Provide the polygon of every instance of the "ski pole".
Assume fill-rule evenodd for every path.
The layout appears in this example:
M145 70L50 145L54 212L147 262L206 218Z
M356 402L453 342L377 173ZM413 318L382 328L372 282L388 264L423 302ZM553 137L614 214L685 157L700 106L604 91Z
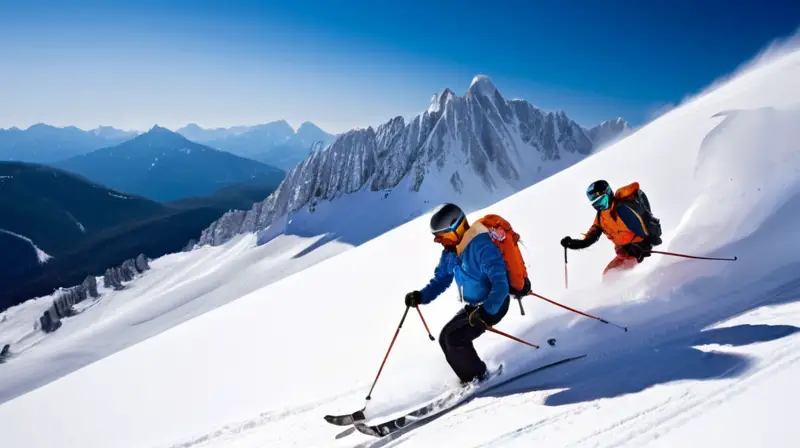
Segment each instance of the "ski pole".
M523 317L525 314L525 312L522 304L521 297L515 297L518 302L521 314Z
M393 337L389 347L382 362L378 372L367 396L365 400L371 400L371 394L375 386L384 366L395 341L404 322L408 313L410 307L407 306L400 322Z
M602 318L588 314L583 312L559 303L537 294L532 291L530 294L545 301L573 312L599 321L606 324L609 324L625 331L626 332L628 331L627 327L624 327L608 321Z
M427 333L431 341L434 341L435 339L432 335L423 316L419 307L418 305L416 308L419 314L420 318Z
M704 260L730 261L738 261L738 256L734 256L733 258L727 258L707 257L695 256L683 254L675 253L660 251L652 250L651 253L680 257L693 259Z
M565 289L568 289L568 269L567 264L568 266L567 253L567 249L568 248L564 247L564 258L565 264L564 268L565 284Z
M503 336L515 341L532 347L537 349L541 348L538 345L530 343L511 335L496 329L492 327L487 325L486 328L489 331Z

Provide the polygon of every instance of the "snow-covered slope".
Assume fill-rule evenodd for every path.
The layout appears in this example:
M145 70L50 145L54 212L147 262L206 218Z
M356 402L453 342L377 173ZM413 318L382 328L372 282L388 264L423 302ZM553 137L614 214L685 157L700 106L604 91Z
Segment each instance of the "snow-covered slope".
M629 327L627 333L534 299L526 300L526 317L513 308L497 328L540 344L554 336L559 343L536 350L488 333L477 342L478 352L491 364L504 363L509 374L563 356L586 352L586 358L503 387L393 441L378 441L357 433L335 440L342 428L328 425L321 416L360 408L401 316L403 294L426 283L438 256L423 216L349 251L244 295L233 286L220 294L234 301L0 405L0 433L8 446L59 447L67 443L81 447L536 446L794 446L800 430L789 418L800 397L793 382L800 372L797 330L800 326L800 259L796 229L800 226L800 127L800 50L774 57L664 115L636 133L588 159L486 209L507 217L522 234L533 287L539 293ZM663 250L705 255L738 256L737 262L709 262L654 255L634 271L614 282L602 283L599 275L613 251L605 239L589 250L569 254L570 290L564 290L561 237L586 231L595 215L583 196L587 184L602 177L616 186L639 180L665 229ZM433 396L456 382L435 342L429 341L417 316L409 314L367 408L372 417ZM187 292L205 282L228 284L260 274L248 254L259 248L204 263L217 268L190 275L168 274L156 300L146 290L128 292L128 307L144 301L163 307L190 302ZM452 289L422 311L435 334L460 306ZM49 366L36 364L34 348L0 368L4 378L26 377ZM97 348L64 341L65 360L95 353ZM99 333L94 344L110 344L130 333ZM204 249L177 255L193 261L213 255ZM325 245L295 257L300 260L330 246ZM227 278L249 268L245 277ZM82 341L93 340L91 327Z
M301 270L312 264L341 253L347 246L331 243L307 256L296 256L318 243L318 239L302 239L295 237L280 237L256 249L253 235L242 235L224 246L203 248L191 253L177 253L151 261L151 270L121 291L101 289L101 299L82 302L79 315L62 319L63 325L55 334L47 335L34 329L39 317L52 303L54 296L31 300L0 313L0 347L10 343L15 354L14 367L0 370L0 403L15 398L62 376L171 328L181 323Z
M200 244L221 244L238 233L264 230L288 213L293 215L282 230L286 233L309 236L322 234L357 245L423 213L432 203L448 200L457 201L467 210L483 207L533 184L585 158L595 146L589 134L605 141L628 128L621 118L592 130L584 129L561 112L547 114L524 100L505 100L487 76L477 75L462 98L447 88L433 97L429 108L407 123L402 117L397 117L376 128L358 129L339 135L333 143L322 151L315 151L291 171L275 193L248 211L232 211L210 226L200 239ZM336 228L341 219L347 219L353 203L371 205L363 208L381 219L376 225L362 225L355 231ZM323 207L324 213L312 214Z

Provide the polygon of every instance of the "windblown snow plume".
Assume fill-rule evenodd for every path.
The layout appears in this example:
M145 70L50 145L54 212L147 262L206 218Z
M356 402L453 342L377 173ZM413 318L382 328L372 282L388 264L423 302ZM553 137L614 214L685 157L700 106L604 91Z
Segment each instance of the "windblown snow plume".
M37 258L40 264L44 264L53 257L39 248L31 239L27 237L4 229L0 229L0 232L13 236L25 241L31 245L32 249L36 251Z

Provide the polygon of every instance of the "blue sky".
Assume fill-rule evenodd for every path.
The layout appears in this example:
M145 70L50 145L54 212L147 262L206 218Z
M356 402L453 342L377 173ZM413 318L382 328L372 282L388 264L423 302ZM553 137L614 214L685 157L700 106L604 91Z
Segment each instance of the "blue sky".
M790 35L800 26L800 2L740 2L712 0L638 1L416 1L306 1L260 2L156 1L0 1L0 127L25 127L38 122L87 128L103 125L145 130L155 123L174 129L192 121L208 128L286 119L295 127L307 119L334 133L378 124L398 115L411 116L427 108L431 96L447 86L461 95L475 74L488 74L505 97L526 99L546 110L562 110L586 127L617 115L641 125L657 110L699 90L748 60L772 40Z

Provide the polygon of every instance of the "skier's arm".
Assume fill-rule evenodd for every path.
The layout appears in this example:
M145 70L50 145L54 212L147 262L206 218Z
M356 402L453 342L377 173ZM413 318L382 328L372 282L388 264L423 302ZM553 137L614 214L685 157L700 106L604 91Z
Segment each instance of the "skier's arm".
M447 289L451 285L453 278L453 269L454 265L453 261L456 256L455 253L445 250L441 254L439 262L434 271L434 276L424 288L420 290L423 305L429 303L435 299Z
M507 271L504 259L500 250L493 242L489 241L480 248L479 261L482 272L487 276L490 282L491 286L488 296L482 304L487 313L492 315L496 314L509 294L509 287Z
M600 226L597 218L596 217L593 225L592 225L584 238L579 240L571 240L569 247L572 249L582 249L587 248L597 242L602 234L602 230Z

